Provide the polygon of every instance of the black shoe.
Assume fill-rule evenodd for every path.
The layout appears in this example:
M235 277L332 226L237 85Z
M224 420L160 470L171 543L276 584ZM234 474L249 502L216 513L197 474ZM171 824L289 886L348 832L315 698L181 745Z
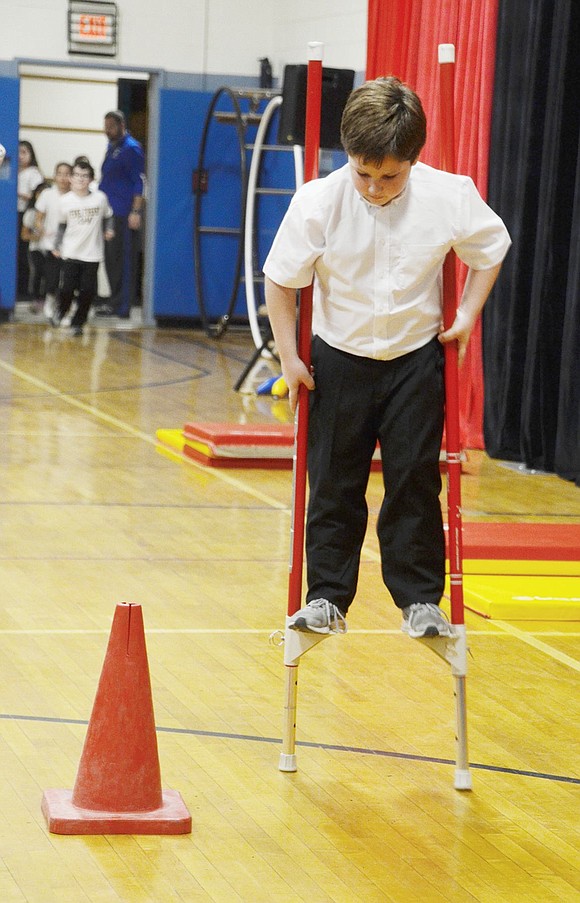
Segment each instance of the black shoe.
M109 317L116 316L116 312L109 304L104 304L96 308L95 312L95 316L100 317Z

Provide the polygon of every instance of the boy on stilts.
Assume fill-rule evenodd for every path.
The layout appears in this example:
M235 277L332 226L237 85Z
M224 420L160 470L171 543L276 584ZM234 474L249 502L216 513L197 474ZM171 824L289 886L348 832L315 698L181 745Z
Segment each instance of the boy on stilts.
M366 491L374 449L380 444L385 492L377 524L383 580L403 617L402 630L416 638L450 635L450 627L439 608L445 582L445 545L439 496L441 489L439 464L444 418L443 343L457 341L461 362L473 328L499 272L511 241L502 220L484 203L470 178L440 171L417 162L427 134L424 111L417 95L393 76L366 83L352 93L343 113L341 135L348 163L325 178L310 181L295 193L264 266L268 311L293 411L301 383L311 390L308 445L309 500L306 531L307 589L306 605L291 617L288 627L313 633L343 632L347 613L356 593L361 549L367 526ZM470 268L454 324L444 332L442 325L441 268L450 248ZM298 356L296 341L296 291L314 280L312 374Z

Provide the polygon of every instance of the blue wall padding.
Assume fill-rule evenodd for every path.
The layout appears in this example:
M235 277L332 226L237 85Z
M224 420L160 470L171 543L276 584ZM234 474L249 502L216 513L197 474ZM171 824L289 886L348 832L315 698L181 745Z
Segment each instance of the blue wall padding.
M206 93L161 89L160 93L159 160L157 207L157 238L155 254L154 316L197 317L199 313L195 295L193 257L193 209L192 174L197 165L197 157L204 117L212 96Z
M17 78L0 77L0 142L6 148L7 156L3 165L0 169L0 308L11 311L14 307L16 290L17 221L18 132L19 110L19 82Z
M193 250L194 199L192 191L192 175L198 164L200 145L206 114L214 95L202 92L162 89L160 95L160 131L157 212L157 236L154 297L156 317L200 317L195 283ZM208 192L202 197L201 225L239 228L241 220L241 186L240 145L235 126L212 120L207 137L203 164L208 173ZM222 234L202 234L200 238L202 263L203 295L208 315L214 319L224 312L233 287L238 238ZM255 269L259 270L290 199L282 196L261 196L256 210L257 239ZM291 152L264 152L260 186L294 187L294 166ZM244 283L242 279L237 295L234 317L246 318L247 314ZM231 99L225 94L218 100L217 110L233 111ZM246 130L246 142L251 145L257 128L253 125ZM273 120L267 142L273 144L276 126ZM247 110L247 101L241 100L242 109ZM247 164L249 168L251 152L247 152Z

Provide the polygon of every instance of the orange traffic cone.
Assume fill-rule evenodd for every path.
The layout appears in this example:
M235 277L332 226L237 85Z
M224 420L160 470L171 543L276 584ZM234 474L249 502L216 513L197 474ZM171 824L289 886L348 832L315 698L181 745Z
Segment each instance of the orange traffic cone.
M171 790L162 791L150 680L141 606L136 604L119 603L116 609L105 659L73 791L65 790L45 790L41 806L50 831L59 834L182 834L191 832L191 817L179 793Z

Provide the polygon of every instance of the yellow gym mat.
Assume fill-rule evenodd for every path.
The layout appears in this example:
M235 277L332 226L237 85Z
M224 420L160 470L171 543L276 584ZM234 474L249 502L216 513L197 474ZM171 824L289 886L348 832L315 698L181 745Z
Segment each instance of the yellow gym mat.
M559 575L471 574L465 573L463 582L465 607L486 617L507 620L532 620L571 621L580 620L580 577ZM553 568L561 562L546 562Z

